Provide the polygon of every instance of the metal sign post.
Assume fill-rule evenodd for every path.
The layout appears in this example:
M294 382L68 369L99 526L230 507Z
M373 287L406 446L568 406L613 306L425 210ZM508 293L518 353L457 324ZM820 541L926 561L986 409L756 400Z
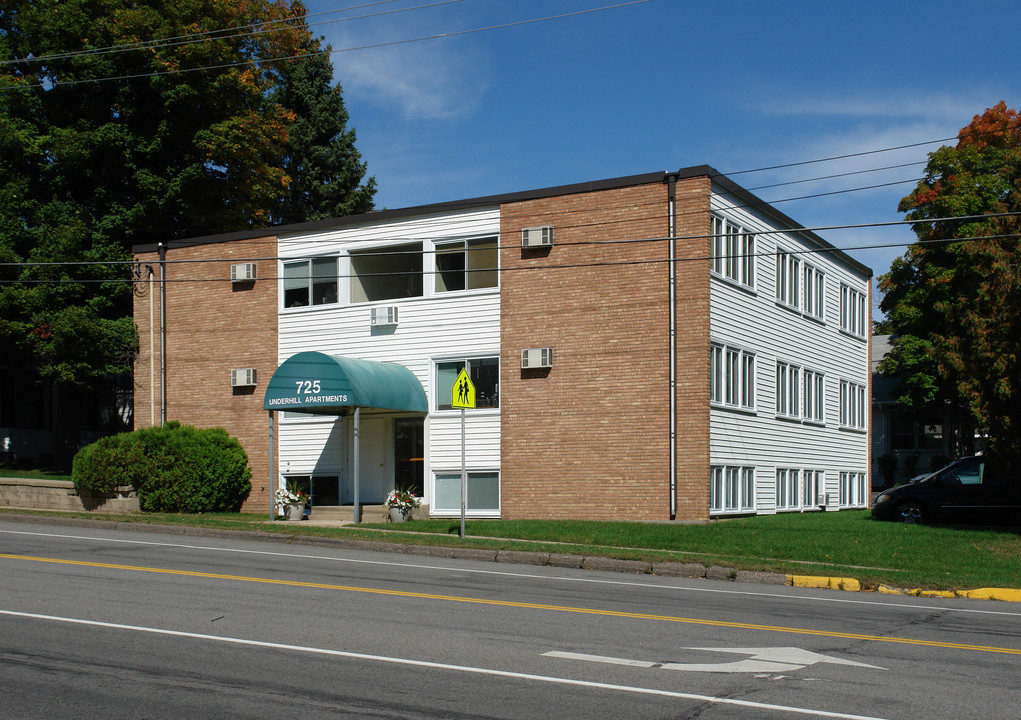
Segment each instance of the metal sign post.
M467 498L466 442L465 417L465 409L475 409L476 405L475 389L466 369L462 368L451 389L452 407L461 409L461 437L462 451L461 488L461 515L460 538L465 538L465 522Z

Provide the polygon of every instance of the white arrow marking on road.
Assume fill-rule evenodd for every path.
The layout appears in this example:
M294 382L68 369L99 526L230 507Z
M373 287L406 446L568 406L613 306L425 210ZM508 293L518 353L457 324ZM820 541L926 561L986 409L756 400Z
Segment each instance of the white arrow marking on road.
M788 672L801 669L813 664L824 663L883 670L886 668L832 657L793 647L774 647L772 648L684 648L688 650L749 655L748 659L726 663L706 664L647 661L555 651L547 652L544 656L645 668L654 668L692 672L739 673Z

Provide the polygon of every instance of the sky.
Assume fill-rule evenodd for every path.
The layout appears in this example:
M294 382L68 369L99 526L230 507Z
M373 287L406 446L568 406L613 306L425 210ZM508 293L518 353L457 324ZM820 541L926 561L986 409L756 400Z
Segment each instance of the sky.
M881 275L915 237L907 226L849 227L904 220L896 206L922 176L928 154L943 144L955 145L958 130L1001 99L1014 108L1021 106L1021 80L1015 52L1021 16L1018 0L810 2L724 2L593 0L305 0L310 28L332 46L335 80L341 85L358 147L378 185L377 208L401 208L708 164L808 228L832 228L817 233ZM873 314L878 319L879 294L874 293Z

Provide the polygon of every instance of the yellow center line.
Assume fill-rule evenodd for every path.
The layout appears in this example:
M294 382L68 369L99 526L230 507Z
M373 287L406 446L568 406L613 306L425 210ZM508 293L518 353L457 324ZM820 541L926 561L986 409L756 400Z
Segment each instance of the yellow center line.
M573 613L632 619L650 620L737 629L756 630L837 638L1008 654L1021 655L1021 649L842 632L672 616L504 600L498 600L364 587L191 571L7 554L0 554L0 558L6 559L182 576L352 592L506 607Z

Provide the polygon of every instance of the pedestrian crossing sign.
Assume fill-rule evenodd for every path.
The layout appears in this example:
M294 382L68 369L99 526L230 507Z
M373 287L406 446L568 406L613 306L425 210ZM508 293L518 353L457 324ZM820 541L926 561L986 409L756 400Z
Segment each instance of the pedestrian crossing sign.
M466 369L462 368L455 382L452 387L452 398L451 405L453 408L466 409L475 409L476 405L476 395L474 386L471 381Z

